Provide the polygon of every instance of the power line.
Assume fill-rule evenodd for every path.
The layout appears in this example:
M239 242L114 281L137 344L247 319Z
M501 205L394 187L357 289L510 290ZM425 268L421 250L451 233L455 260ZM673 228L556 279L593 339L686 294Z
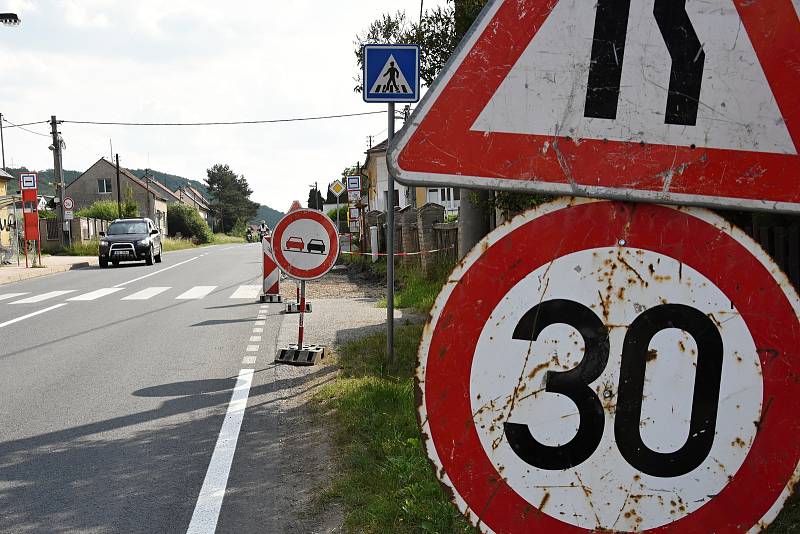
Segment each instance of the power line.
M32 134L41 136L46 137L50 137L49 135L38 132L33 131L26 128L23 126L27 126L35 124L45 124L49 121L41 121L28 123L18 124L13 123L9 121L3 116L2 121L11 125L10 128L19 128L24 131Z
M58 122L75 124L96 125L131 126L203 126L236 125L266 124L309 121L322 120L353 117L380 114L384 114L384 111L374 111L372 112L367 112L318 116L262 120L230 121L206 122L176 122L166 123L144 122L131 122L97 121L62 120Z

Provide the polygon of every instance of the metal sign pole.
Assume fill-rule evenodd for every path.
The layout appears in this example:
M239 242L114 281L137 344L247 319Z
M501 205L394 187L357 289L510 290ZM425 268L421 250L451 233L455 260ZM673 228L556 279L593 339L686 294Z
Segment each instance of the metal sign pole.
M387 213L387 360L390 365L394 362L394 325L393 321L394 309L394 205L395 201L394 196L394 178L390 169L388 173L388 192L387 196L388 200ZM388 105L388 143L391 144L395 131L395 104L391 101Z
M14 230L12 248L15 252L17 260L17 265L19 268L20 264L19 238L18 223L16 204L16 199L15 200L12 195L13 204Z
M340 226L340 214L339 216L340 210L340 195L337 195L336 198L337 202L336 213L336 219L337 231L340 231L341 227Z
M304 279L301 283L300 297L299 308L299 327L298 346L298 350L303 350L304 332L304 325L305 303L305 285L306 283Z

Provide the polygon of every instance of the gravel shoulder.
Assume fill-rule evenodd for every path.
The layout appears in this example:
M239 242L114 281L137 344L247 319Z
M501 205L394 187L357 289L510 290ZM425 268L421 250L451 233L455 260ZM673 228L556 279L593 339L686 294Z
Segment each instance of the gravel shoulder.
M334 358L327 356L322 364L311 367L273 366L283 385L279 395L268 400L278 413L278 424L273 430L283 454L275 455L278 485L275 489L276 494L291 495L291 505L281 509L282 513L271 513L270 530L278 532L327 533L341 532L343 515L338 506L318 507L318 496L330 484L335 472L334 450L331 439L331 429L326 425L318 425L319 417L313 414L308 404L320 387L336 378L338 371ZM313 312L305 315L305 343L324 345L330 349L339 344L386 327L386 309L376 307L377 302L385 293L385 288L375 281L349 273L345 268L338 267L320 280L307 282L306 294L312 305ZM299 314L284 314L276 342L278 348L297 343ZM286 279L281 284L281 293L285 300L295 300L295 283ZM407 311L395 310L395 321L418 321L419 317Z

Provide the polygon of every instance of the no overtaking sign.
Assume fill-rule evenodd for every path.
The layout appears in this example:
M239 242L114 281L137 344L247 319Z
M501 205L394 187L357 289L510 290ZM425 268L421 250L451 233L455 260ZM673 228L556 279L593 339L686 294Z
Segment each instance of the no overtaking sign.
M437 299L419 353L420 418L429 455L442 482L452 488L456 504L486 532L584 532L589 531L744 532L754 525L766 525L776 516L798 477L800 371L800 300L774 263L751 239L714 214L702 209L566 200L547 205L495 230L465 258Z

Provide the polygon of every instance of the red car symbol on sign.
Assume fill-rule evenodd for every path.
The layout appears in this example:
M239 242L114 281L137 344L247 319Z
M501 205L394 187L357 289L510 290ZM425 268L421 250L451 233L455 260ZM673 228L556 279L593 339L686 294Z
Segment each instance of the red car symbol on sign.
M290 250L304 251L305 245L303 239L299 237L290 237L287 242L285 246L285 250L289 251Z

